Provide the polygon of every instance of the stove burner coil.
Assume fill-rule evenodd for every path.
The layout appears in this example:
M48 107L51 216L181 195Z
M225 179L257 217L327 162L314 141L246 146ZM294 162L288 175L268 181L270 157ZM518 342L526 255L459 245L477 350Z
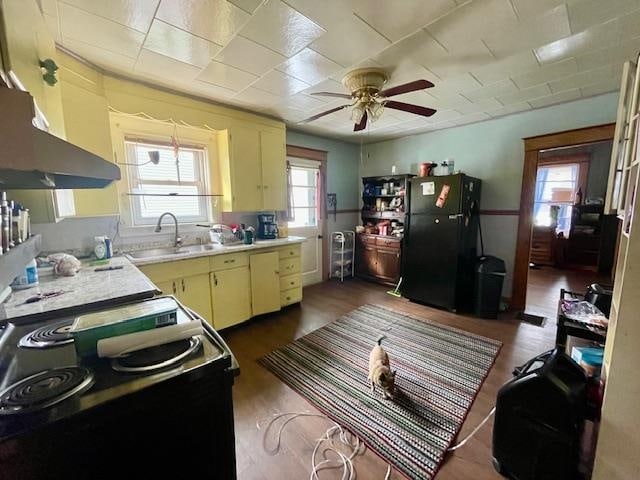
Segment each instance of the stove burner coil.
M46 370L25 378L10 386L0 393L0 415L27 413L47 408L87 389L93 384L93 373L84 367L70 366Z
M66 320L50 323L33 331L21 338L19 342L19 346L25 348L48 348L67 344L73 342L73 338L70 332L73 320L66 319Z
M120 372L131 373L146 373L174 366L189 356L200 348L202 341L197 335L188 339L182 340L133 352L125 356L112 359L111 363L113 370Z

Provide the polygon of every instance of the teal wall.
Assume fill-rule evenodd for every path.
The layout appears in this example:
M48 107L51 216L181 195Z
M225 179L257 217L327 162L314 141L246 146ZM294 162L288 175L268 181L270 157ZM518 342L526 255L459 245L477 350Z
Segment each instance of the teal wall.
M315 136L295 131L287 130L286 137L287 144L320 150L327 151L327 193L337 193L337 206L339 210L359 208L359 171L360 145Z
M603 95L540 109L523 112L483 122L366 145L363 154L360 176L387 174L391 173L391 166L395 164L398 173L417 173L419 163L431 161L440 163L447 158L455 159L455 169L483 179L481 208L487 210L515 210L519 209L523 163L523 138L582 127L614 122L616 117L618 93L610 93ZM514 216L485 215L482 219L486 253L496 255L506 260L508 273L503 294L510 297L518 218Z

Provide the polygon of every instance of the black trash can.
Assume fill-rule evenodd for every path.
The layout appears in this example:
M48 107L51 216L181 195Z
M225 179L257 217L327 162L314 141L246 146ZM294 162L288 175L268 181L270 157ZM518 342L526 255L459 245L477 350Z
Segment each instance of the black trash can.
M478 257L475 268L474 289L474 314L479 317L495 319L498 315L504 279L506 273L505 264L502 259L492 256L486 256Z

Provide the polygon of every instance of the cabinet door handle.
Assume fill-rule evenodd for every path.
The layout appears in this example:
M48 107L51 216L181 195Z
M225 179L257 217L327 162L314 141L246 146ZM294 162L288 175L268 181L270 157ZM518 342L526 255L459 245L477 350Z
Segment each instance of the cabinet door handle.
M216 274L213 275L214 282L214 286L217 286L218 284L218 282Z
M261 189L263 187L261 185L257 185L257 189Z
M185 286L184 279L181 279L181 284L183 293L185 290Z
M268 189L268 185L263 185L263 187L264 189Z
M235 259L231 259L229 260L224 260L223 264L224 263L226 264L233 263L235 262Z
M173 282L172 283L173 294L176 294L177 291L175 281Z

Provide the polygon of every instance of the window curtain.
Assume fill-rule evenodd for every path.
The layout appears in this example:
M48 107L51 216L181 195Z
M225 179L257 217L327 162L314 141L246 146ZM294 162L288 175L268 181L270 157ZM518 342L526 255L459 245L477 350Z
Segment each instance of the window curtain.
M286 166L287 174L287 209L285 213L285 221L291 221L295 220L295 215L293 206L292 183L292 168L291 163L287 160Z
M571 226L572 205L562 204L558 212L558 221L557 232L564 231L567 236ZM573 198L575 202L575 195L580 187L579 183L579 175L580 167L577 163L571 166L571 180L575 186ZM584 199L585 192L582 192Z
M540 209L542 205L543 197L544 190L548 176L549 171L548 168L540 167L537 171L537 175L536 182L534 204L533 218L536 219Z

